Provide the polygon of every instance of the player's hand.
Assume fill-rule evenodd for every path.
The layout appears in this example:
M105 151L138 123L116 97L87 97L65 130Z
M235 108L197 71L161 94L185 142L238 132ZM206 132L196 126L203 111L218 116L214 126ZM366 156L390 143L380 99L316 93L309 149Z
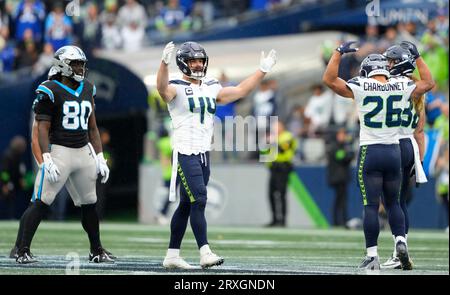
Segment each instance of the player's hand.
M276 63L277 58L276 53L277 52L273 49L272 49L267 56L266 58L263 50L261 53L260 66L260 70L265 73L266 73L270 72L273 67Z
M420 57L420 54L418 50L416 45L414 43L407 41L402 41L400 44L400 46L409 51L415 60Z
M349 41L342 43L336 50L342 55L346 53L355 52L359 50L359 48L351 48L352 44L356 43L356 41Z
M107 165L107 161L104 157L102 152L98 154L97 155L97 174L100 173L102 177L101 183L106 183L109 177L109 172L110 174L109 168Z
M54 183L58 181L59 179L60 172L58 168L55 163L54 163L50 154L51 153L45 153L41 156L43 156L44 163L43 163L46 174L45 175L48 180L50 183Z
M173 52L175 48L174 42L173 44L172 40L171 42L167 43L163 51L162 60L164 63L168 65L170 63Z

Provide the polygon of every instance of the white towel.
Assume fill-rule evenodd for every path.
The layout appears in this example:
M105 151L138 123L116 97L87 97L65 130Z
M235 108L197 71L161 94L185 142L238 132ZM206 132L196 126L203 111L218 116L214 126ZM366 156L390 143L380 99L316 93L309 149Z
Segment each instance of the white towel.
M427 182L427 178L423 168L422 165L420 158L420 154L418 145L413 135L409 136L413 147L414 153L414 159L416 183L425 183Z
M173 151L172 162L172 167L170 184L169 193L169 201L171 202L175 202L176 200L176 181L177 177L178 161L178 151L174 149Z

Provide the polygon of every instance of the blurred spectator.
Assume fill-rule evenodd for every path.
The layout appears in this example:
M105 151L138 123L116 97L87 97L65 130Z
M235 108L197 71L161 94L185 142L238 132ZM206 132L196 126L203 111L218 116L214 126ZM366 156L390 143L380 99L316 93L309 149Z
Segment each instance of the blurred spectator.
M117 22L121 28L121 35L123 42L123 46L124 50L131 52L136 51L142 48L143 43L145 34L145 28L147 24L147 18L144 7L135 0L127 0L125 5L119 9Z
M275 226L279 226L283 227L286 226L287 204L286 199L287 187L290 174L293 168L293 164L292 164L297 146L297 142L294 136L285 129L285 125L281 121L277 121L275 131L274 129L275 134L271 134L271 142L273 143L276 137L278 153L273 162L268 163L270 170L269 193L269 198L272 217L272 221L267 226L271 227Z
M38 53L38 49L34 40L33 36L33 32L31 29L27 29L24 33L23 40L19 42L18 47L18 55L16 59L16 66L15 64L16 69L27 68L31 68L37 61L39 56Z
M352 100L348 98L345 98L334 93L332 93L332 104L329 125L342 127L347 126L350 120L354 119L352 116L354 108L354 104Z
M332 97L332 92L324 90L323 84L317 84L312 87L313 96L309 99L305 109L305 115L311 122L309 127L308 134L311 137L324 134L323 133L328 127L331 115Z
M419 44L419 42L416 36L416 27L415 23L411 22L406 23L400 22L397 24L398 40L403 41L407 41L411 42L415 44Z
M102 25L102 47L106 49L117 49L121 47L122 43L122 39L119 28L116 23L116 18L114 14L107 14L109 15L105 16L105 21Z
M44 44L43 52L39 55L39 57L37 61L33 66L32 74L37 76L43 74L52 66L52 62L54 57L54 51L52 45L49 43L45 43L47 44Z
M441 111L441 115L435 120L433 128L440 130L441 134L441 151L445 149L444 147L449 145L449 109L448 102L443 102L440 107Z
M25 166L24 157L27 147L26 139L22 136L15 136L10 142L9 146L2 156L0 175L0 219L10 219L19 217L22 212L16 212L16 205L20 202L27 203L25 191L30 185L26 180L27 172L27 167Z
M439 87L436 83L435 85L431 91L425 94L426 114L426 118L427 122L430 127L433 127L435 121L441 114L441 107L445 102L446 98L444 93L439 91Z
M175 33L181 32L185 31L189 29L191 25L191 20L186 13L185 8L180 5L178 0L169 0L167 6L160 11L160 15L156 18L155 23L156 27L160 33L166 36L169 36Z
M255 94L253 98L253 112L254 116L262 116L267 117L275 115L277 111L277 87L278 85L276 80L271 80L267 79L262 81L258 90Z
M220 0L220 4L223 18L224 17L230 17L238 15L244 12L248 9L250 8L250 0Z
M203 7L204 3L202 2L196 2L191 13L190 27L192 31L199 31L205 27L206 20L205 20Z
M355 154L352 148L350 140L345 128L340 128L335 134L335 135L327 150L328 160L327 172L328 184L335 190L335 200L333 206L333 225L338 226L345 226L347 221L347 190L348 184L351 178L350 175L350 166Z
M387 28L383 37L378 43L377 50L382 53L386 51L386 49L387 49L393 45L398 42L397 36L397 32L396 28L391 26Z
M100 220L104 220L106 209L107 196L110 182L104 183L106 184L101 183L101 177L98 177L96 185L97 203L96 207L98 215ZM107 161L108 166L112 171L114 167L114 159L113 152L110 146L111 136L109 130L101 127L100 126L99 130L101 142L103 149L103 153L104 157Z
M84 51L88 56L92 54L94 50L99 49L101 45L102 35L101 37L102 32L102 28L98 13L98 9L96 4L92 3L88 4L87 16L81 24L82 30L81 45Z
M237 158L237 152L235 149L234 138L234 134L233 130L227 130L226 128L225 121L226 117L234 118L236 115L236 105L239 100L230 103L225 105L216 105L216 111L215 115L222 123L221 129L222 141L222 160L227 161L229 156L235 159ZM230 81L225 72L222 72L219 80L221 85L224 87L231 86L235 86L235 84ZM233 151L226 151L226 143L231 142L233 147Z
M64 13L64 9L62 3L56 2L53 7L52 12L47 16L45 26L45 41L51 44L54 50L57 51L61 47L71 44L72 41L71 36L73 28L71 19Z
M9 31L8 27L0 27L0 73L3 72L11 72L14 68L15 59L16 55L16 51L14 47L12 46L11 42L8 42L9 38Z
M293 110L288 119L287 128L293 135L294 137L298 139L299 144L298 148L296 152L296 158L302 161L305 159L304 152L304 141L303 139L307 137L308 133L309 123L310 122L305 115L305 107L300 105L301 106L294 106Z
M17 7L14 17L16 31L15 32L15 40L22 40L27 29L31 29L34 40L38 42L42 39L42 25L45 18L45 8L43 3L39 0L21 0Z
M162 178L164 183L164 187L167 188L167 194L160 209L159 214L156 216L158 224L165 225L169 224L168 211L171 203L169 200L169 192L171 175L172 165L171 161L172 159L172 149L168 132L164 126L161 126L161 129L159 133L159 138L157 142L157 145L159 153L160 164L162 171Z
M427 26L427 30L422 37L421 41L424 47L422 54L424 60L428 66L434 79L441 89L444 89L444 87L448 87L448 48L445 47L445 40L437 33L436 20L431 20Z

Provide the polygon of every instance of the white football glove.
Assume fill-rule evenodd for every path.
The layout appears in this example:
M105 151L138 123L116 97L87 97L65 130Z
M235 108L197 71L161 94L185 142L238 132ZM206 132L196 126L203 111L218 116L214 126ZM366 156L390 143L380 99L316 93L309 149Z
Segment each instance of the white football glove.
M97 174L100 173L103 178L102 177L101 183L106 183L109 177L109 173L110 173L108 165L107 167L107 162L103 155L103 152L97 154Z
M162 60L164 63L168 65L170 63L173 52L175 48L174 42L173 44L172 40L171 42L167 43L163 51Z
M261 53L260 66L260 70L265 73L266 73L270 72L272 68L276 63L277 58L276 53L277 52L273 49L272 49L267 56L266 58L263 50Z
M58 181L59 179L60 172L58 168L55 163L54 163L50 154L51 153L44 153L43 155L42 153L44 163L43 163L46 174L45 176L50 183L54 183Z

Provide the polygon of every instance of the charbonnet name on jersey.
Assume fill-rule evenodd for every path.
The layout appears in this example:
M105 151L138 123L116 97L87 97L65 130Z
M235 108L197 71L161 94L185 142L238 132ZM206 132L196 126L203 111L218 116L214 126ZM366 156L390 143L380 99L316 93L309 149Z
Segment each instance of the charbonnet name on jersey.
M381 84L376 82L363 82L363 87L365 91L401 91L405 90L405 86L403 82L390 82L385 84Z

